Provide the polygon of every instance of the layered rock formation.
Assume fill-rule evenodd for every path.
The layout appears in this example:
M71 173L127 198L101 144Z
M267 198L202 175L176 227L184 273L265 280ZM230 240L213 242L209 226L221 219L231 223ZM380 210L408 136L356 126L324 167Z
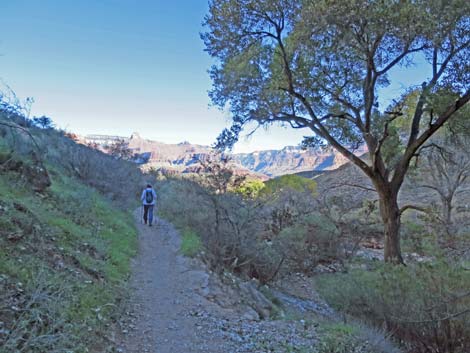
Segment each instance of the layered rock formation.
M274 177L287 174L335 169L347 162L346 158L333 149L313 149L303 150L298 147L288 146L280 150L269 150L231 155L234 169L241 174L255 174ZM112 143L112 141L123 140L128 143L130 149L134 152L136 162L142 164L144 169L154 168L163 170L168 173L193 173L198 171L199 161L206 161L213 152L211 147L184 142L177 144L168 144L144 139L137 133L133 133L130 138L114 136L91 135L84 138L88 143L102 145ZM365 149L359 149L355 154L360 155L364 153Z

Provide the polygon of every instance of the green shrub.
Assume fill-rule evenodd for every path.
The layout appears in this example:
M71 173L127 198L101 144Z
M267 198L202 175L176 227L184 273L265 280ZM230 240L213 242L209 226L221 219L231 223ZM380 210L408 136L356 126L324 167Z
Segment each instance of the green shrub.
M436 235L431 233L426 230L426 226L422 223L418 223L415 221L404 220L402 223L402 239L403 237L402 246L405 252L406 251L414 252L425 255L433 255L438 253L439 249Z
M252 199L258 197L260 193L265 186L265 185L261 180L255 179L248 179L244 181L236 188L235 187L235 192L241 194L243 197Z
M183 255L190 257L195 257L202 249L202 243L200 237L193 231L189 229L186 229L182 234L182 238L181 243L180 250Z
M298 176L299 175L291 174L289 175L285 175L269 180L264 183L265 187L260 191L260 195L263 196L277 194L289 189L295 191L312 195L312 196L316 195L317 186L316 182L310 179Z
M461 353L468 352L470 340L469 312L470 304L470 273L457 265L441 262L434 263L411 264L407 267L401 266L378 265L375 271L354 270L346 274L325 275L317 280L317 286L320 292L334 308L386 329L396 337L409 352L419 353L424 352Z
M395 347L385 336L382 332L370 328L356 322L347 323L333 322L321 323L318 328L319 341L315 353L400 353L400 350Z
M278 236L274 239L274 243L281 248L283 253L292 266L293 270L297 271L310 272L320 263L339 259L341 251L340 247L341 241L339 231L333 223L327 218L317 213L305 217L294 225L283 229Z
M345 324L338 323L334 324L323 325L319 331L320 336L320 340L318 344L318 353L348 353L361 352L357 348L362 348L359 341L355 327Z

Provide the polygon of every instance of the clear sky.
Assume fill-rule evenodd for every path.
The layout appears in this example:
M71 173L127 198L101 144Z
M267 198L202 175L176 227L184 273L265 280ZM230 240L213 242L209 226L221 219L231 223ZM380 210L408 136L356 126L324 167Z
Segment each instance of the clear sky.
M227 114L209 106L207 91L212 87L208 73L211 61L199 37L202 21L208 9L207 0L0 0L0 78L22 98L33 97L35 101L32 111L33 115L48 115L61 128L81 134L95 133L128 136L135 131L147 138L169 143L185 141L208 145L212 143L223 128L230 125ZM248 141L242 141L234 149L239 152L275 148L298 144L306 132L280 128L261 129ZM402 80L407 80L408 75L402 75Z

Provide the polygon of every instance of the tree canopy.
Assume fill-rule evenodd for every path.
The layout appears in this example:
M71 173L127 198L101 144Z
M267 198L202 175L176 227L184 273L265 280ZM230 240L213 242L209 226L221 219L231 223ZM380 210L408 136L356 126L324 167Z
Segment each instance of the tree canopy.
M209 96L218 107L230 109L233 121L232 127L223 131L218 139L217 148L231 148L248 122L255 122L261 125L280 123L296 128L311 130L302 143L306 146L331 145L361 169L374 183L381 201L381 211L387 232L397 238L400 212L397 202L397 196L411 161L418 151L433 134L456 114L470 99L470 2L463 0L305 0L301 1L279 0L210 0L210 14L205 19L206 31L202 36L209 54L218 60L210 72L214 84ZM410 69L418 65L429 67L430 77L423 82L416 82L386 103L379 96L384 88L390 85L390 72L398 67ZM370 159L366 161L353 154L358 145L367 145ZM397 247L387 258L395 257L402 261ZM412 91L416 91L414 99L404 100Z
M306 178L294 174L292 175L285 175L269 180L264 183L265 187L261 191L261 195L275 195L280 193L283 191L290 190L300 192L314 196L316 195L317 185L315 181L310 179Z

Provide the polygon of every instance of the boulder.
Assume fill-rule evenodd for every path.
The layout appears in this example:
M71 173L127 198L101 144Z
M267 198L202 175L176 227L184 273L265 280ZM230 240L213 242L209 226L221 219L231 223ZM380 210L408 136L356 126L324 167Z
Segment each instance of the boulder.
M38 164L32 165L25 165L23 169L23 173L32 186L33 190L40 193L44 192L47 188L51 186L51 180L48 172L42 165Z
M239 284L240 293L246 303L254 309L262 319L266 319L270 317L271 313L275 306L268 298L257 289L257 285L256 281L251 280L253 281L243 282Z

